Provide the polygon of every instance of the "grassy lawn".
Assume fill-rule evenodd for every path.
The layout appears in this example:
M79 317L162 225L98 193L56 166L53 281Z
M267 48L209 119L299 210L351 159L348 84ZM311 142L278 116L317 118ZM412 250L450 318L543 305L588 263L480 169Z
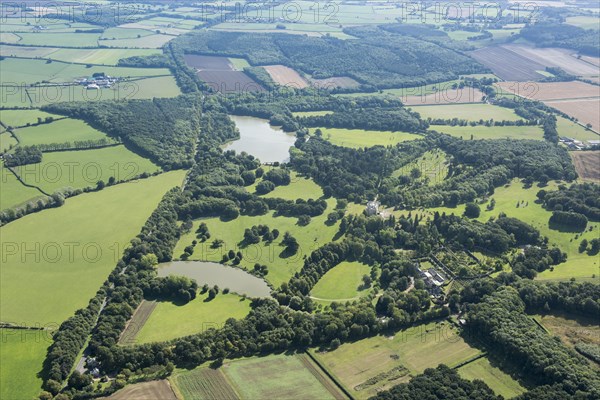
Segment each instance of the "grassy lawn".
M32 124L38 122L38 118L42 118L42 120L48 117L63 118L63 116L47 113L40 110L3 110L0 114L0 119L4 125L16 128L17 127L24 126L29 123Z
M471 138L476 139L503 139L507 138L512 139L524 139L543 140L543 131L541 127L537 126L495 126L491 127L481 126L459 126L437 125L432 125L430 129L434 130L467 140Z
M311 296L320 299L333 301L337 300L357 298L368 294L370 290L362 289L362 276L370 274L370 266L357 262L352 262L344 261L339 264L327 272L317 283L311 292Z
M244 399L330 399L334 397L309 370L298 356L274 355L266 357L246 359L232 362L223 367L223 371L229 379L236 391Z
M0 210L2 210L16 206L23 203L28 200L36 198L44 195L36 189L27 187L20 183L14 175L6 168L2 167L0 170L0 181L2 188L0 191Z
M412 110L419 113L423 119L432 118L437 118L450 119L454 118L463 119L470 121L479 121L480 119L487 120L491 119L498 120L507 120L514 121L523 119L511 109L488 104L451 104L447 105L434 105L412 106Z
M277 186L273 191L261 196L267 198L281 198L287 200L306 199L320 199L323 195L323 189L310 178L305 177L298 175L295 171L291 171L291 184L283 186ZM255 186L263 179L259 179L252 185L247 187L247 190L251 192L255 192ZM262 167L267 171L269 167Z
M423 136L411 133L404 132L378 131L354 129L328 128L320 128L325 139L336 145L353 148L369 147L377 145L394 145L401 142L412 140L422 139ZM315 129L310 129L310 133L314 135Z
M199 243L189 260L198 260L220 262L223 255L230 250L241 251L243 255L241 266L247 268L252 268L257 263L267 265L269 270L266 280L276 287L290 279L293 274L301 269L303 264L303 256L309 254L316 249L331 241L338 230L338 223L331 226L325 224L327 214L332 211L335 206L335 199L327 199L328 207L324 214L313 218L307 226L297 226L297 218L274 217L273 212L260 216L248 216L242 215L234 220L224 222L217 218L210 218L195 220L191 232L182 236L174 251L174 257L179 257L187 246L195 239L195 231L201 222L207 223L211 237L206 243ZM254 225L267 225L271 229L276 229L280 230L280 235L271 245L264 242L246 247L241 245L245 229ZM300 246L298 252L294 255L287 257L282 253L284 248L279 245L286 231L288 231L297 239ZM211 249L211 244L214 239L220 239L225 242L220 249Z
M72 142L87 140L97 140L107 138L106 134L93 128L81 120L66 118L51 123L17 129L15 133L20 140L22 145L31 145Z
M592 131L586 129L582 126L561 116L557 116L557 129L559 136L565 136L576 139L581 141L594 140L600 140L600 136Z
M458 371L462 378L470 380L479 379L483 381L498 395L500 395L507 399L518 396L526 391L526 389L510 376L498 368L492 365L487 358L481 358L459 368Z
M0 311L2 321L34 325L59 324L77 309L85 307L120 258L124 248L139 231L166 191L182 182L184 171L173 171L146 179L109 187L99 192L84 194L66 200L65 205L26 216L0 228L0 235L5 257L0 274Z
M141 157L127 149L123 144L118 146L87 150L52 152L43 154L42 163L28 165L15 168L15 170L26 183L37 186L50 193L65 187L82 188L89 187L95 187L98 181L102 180L106 183L110 177L114 176L117 180L129 180L144 172L152 173L161 169L147 159Z
M322 353L310 350L320 361L346 388L349 392L359 399L364 399L374 395L377 391L409 380L410 376L423 372L426 368L435 367L440 364L445 364L451 367L467 360L479 354L479 350L471 347L456 333L455 329L447 322L440 322L421 325L398 332L392 337L377 336L350 343L342 344L337 350ZM368 380L379 376L383 378L376 384L365 387L358 387ZM408 370L403 373L393 373L402 367ZM388 373L388 379L381 376Z
M49 331L29 330L18 330L2 328L0 332L1 339L0 350L0 399L31 399L36 397L41 390L42 379L37 377L37 373L41 371L47 348L52 344L52 338Z
M219 293L212 301L206 301L208 294L199 294L196 299L184 305L177 305L170 302L159 302L147 321L140 329L136 337L136 343L144 343L171 340L176 338L201 332L211 328L220 328L228 318L242 319L250 312L250 301L234 294L225 294Z

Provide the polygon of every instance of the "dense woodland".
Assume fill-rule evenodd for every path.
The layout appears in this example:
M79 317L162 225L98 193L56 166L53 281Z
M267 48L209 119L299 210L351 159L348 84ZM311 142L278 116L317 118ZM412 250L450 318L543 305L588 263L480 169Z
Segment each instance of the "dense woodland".
M187 168L192 164L199 127L200 119L199 99L195 96L181 96L174 98L167 98L148 100L132 100L97 102L80 102L52 104L44 107L45 111L82 119L94 127L116 138L120 139L129 147L141 154L148 157L165 169Z
M182 36L174 41L187 53L196 54L213 54L246 58L253 66L275 64L282 64L299 70L317 79L339 76L348 76L361 83L361 89L369 90L392 87L412 86L454 79L460 74L486 72L485 68L470 58L457 52L434 43L387 29L375 27L355 27L346 30L348 34L358 37L358 40L342 40L332 37L315 37L299 35L222 32L211 31Z

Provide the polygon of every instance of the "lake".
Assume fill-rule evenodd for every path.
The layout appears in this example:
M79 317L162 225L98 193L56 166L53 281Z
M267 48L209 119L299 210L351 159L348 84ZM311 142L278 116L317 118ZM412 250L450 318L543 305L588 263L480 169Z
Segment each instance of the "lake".
M260 159L262 163L269 162L288 162L290 158L289 148L293 146L296 139L295 135L289 134L278 128L272 127L267 120L252 117L240 116L230 116L235 123L240 132L240 139L234 141L224 146L223 150L234 150L239 153L243 151Z
M193 261L173 261L159 264L157 270L159 278L171 275L178 275L187 277L196 280L199 286L206 284L210 286L218 285L220 289L228 288L233 292L251 297L270 297L271 290L264 280L254 276L239 268L235 268L213 262Z

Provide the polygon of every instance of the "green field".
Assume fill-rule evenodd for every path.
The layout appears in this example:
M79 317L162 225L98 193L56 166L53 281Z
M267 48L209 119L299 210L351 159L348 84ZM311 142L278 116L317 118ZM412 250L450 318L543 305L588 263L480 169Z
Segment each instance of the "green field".
M331 114L334 112L332 111L325 110L323 111L310 111L292 112L293 116L298 117L320 116Z
M98 181L102 180L106 183L110 177L114 176L116 180L129 180L145 172L152 173L161 169L148 159L141 157L127 149L123 144L117 146L87 150L52 152L43 154L42 163L28 165L15 168L15 170L26 183L40 187L46 192L51 193L62 188L69 187L76 188L95 187Z
M44 33L21 33L17 34L22 38L18 43L21 44L39 46L54 46L58 47L62 46L67 47L97 47L100 34L96 33L50 33L46 32Z
M6 58L0 62L0 68L2 68L2 82L4 85L15 86L26 84L34 84L46 81L56 83L70 83L78 78L90 77L95 73L103 73L115 77L144 77L151 76L170 75L170 70L162 68L137 68L106 66L93 66L89 68L81 64L71 64L57 61L49 63L43 60L32 60L26 59Z
M483 381L498 395L500 395L507 399L518 396L527 390L523 387L509 375L491 364L487 358L481 358L459 368L458 371L462 378L470 380L479 379Z
M566 23L572 25L580 27L584 29L594 29L598 30L600 25L600 18L597 16L571 16L566 18Z
M511 109L488 104L449 104L447 105L433 105L411 106L412 111L419 113L423 119L432 118L437 118L450 119L454 118L463 119L470 121L479 121L480 119L487 120L492 119L496 121L501 120L507 120L514 121L522 119Z
M41 392L42 379L36 376L41 371L47 348L52 344L52 338L49 331L31 330L19 330L0 328L0 399L33 399Z
M245 68L249 67L251 66L246 59L242 58L231 58L230 56L229 60L235 69L241 71Z
M359 399L364 399L373 395L379 390L407 381L411 375L419 374L427 368L433 368L440 364L445 364L451 367L468 360L480 354L479 350L471 347L458 335L454 327L449 322L440 322L420 325L398 332L393 337L377 336L350 343L344 343L336 350L325 352L311 351L325 368L352 394ZM389 378L383 378L376 384L366 387L358 387L371 378L380 377L387 373ZM409 371L403 373L397 370L402 367Z
M64 116L47 113L40 110L2 110L0 113L0 120L4 125L15 128L38 122L38 118L42 118L42 120L48 117L59 118L64 118ZM47 127L50 125L46 125Z
M377 145L394 145L398 143L411 140L415 140L424 138L420 135L404 132L380 131L353 129L331 128L320 128L322 132L322 137L335 145L353 148L371 147ZM316 128L311 128L309 133L314 134Z
M184 234L174 249L174 256L179 257L187 246L195 239L195 231L201 222L206 223L212 238L207 242L197 246L190 260L214 261L219 262L228 250L241 250L244 256L240 265L246 268L252 268L255 263L260 263L268 266L269 272L265 279L276 287L290 279L293 274L301 269L303 265L303 256L309 254L326 243L330 242L338 230L339 223L329 226L325 224L327 214L332 211L335 206L335 199L328 199L328 208L323 215L313 218L307 226L297 226L297 218L274 217L273 212L260 216L250 216L242 215L234 220L224 222L217 218L210 218L195 220L191 233ZM244 229L261 224L280 231L280 235L271 245L264 242L246 247L240 245L243 239ZM294 255L287 257L283 254L284 247L278 246L287 230L297 239L300 246L298 252ZM213 249L209 246L214 239L220 239L224 241L224 245L218 249Z
M209 368L206 364L189 371L176 372L170 379L173 389L185 400L232 399L238 398L245 399L285 399L296 400L345 398L339 390L306 355L270 355L265 357L255 358L249 358L227 361L217 369Z
M0 181L2 188L0 191L0 210L14 207L27 201L41 196L45 197L43 194L34 188L27 187L20 183L14 175L6 168L2 167L0 171L1 176Z
M202 332L210 328L220 328L228 318L242 319L250 312L250 301L235 294L225 294L219 293L212 301L206 301L208 294L198 294L197 298L184 305L177 305L170 302L159 302L147 321L140 329L136 337L136 343L144 343L171 340L180 337Z
M291 171L291 185L277 186L273 191L261 196L267 198L281 198L286 200L307 199L320 199L323 195L323 189L311 179L309 178L298 175L295 171ZM248 192L255 192L255 186L263 179L259 179L252 185L247 187Z
M434 130L467 140L472 137L476 140L481 139L524 139L543 140L543 131L541 127L537 126L496 126L488 127L479 125L474 127L469 126L432 125L429 129Z
M64 48L17 46L3 46L3 54L19 57L30 57L28 58L38 57L60 61L89 64L97 64L116 65L119 59L134 56L145 56L153 54L159 54L160 50L154 49L79 49Z
M274 355L268 357L247 359L233 362L222 369L242 399L330 399L334 397L306 367L298 356Z
M580 125L561 116L557 116L557 129L559 136L564 136L579 140L584 142L588 140L599 140L600 136L592 131L587 129Z
M62 207L50 209L23 217L0 228L0 234L5 257L0 274L0 313L2 321L33 325L59 324L77 309L85 307L121 257L124 247L139 231L166 191L182 182L184 171L173 171L146 179L109 187L99 192L84 194L68 199Z
M0 133L0 152L4 152L17 145L18 143L16 139L8 132L4 132Z
M67 118L55 121L51 123L17 129L14 131L23 146L33 145L70 142L72 145L74 141L97 140L107 138L107 135L93 128L81 120Z
M109 40L100 40L99 43L103 46L118 48L159 48L171 40L175 38L175 36L172 36L160 34L154 34L146 36L132 38Z
M321 300L336 301L341 301L357 299L368 294L371 291L362 287L363 283L362 278L365 275L370 275L370 266L357 262L352 262L344 261L339 264L330 270L319 280L310 293L312 297Z

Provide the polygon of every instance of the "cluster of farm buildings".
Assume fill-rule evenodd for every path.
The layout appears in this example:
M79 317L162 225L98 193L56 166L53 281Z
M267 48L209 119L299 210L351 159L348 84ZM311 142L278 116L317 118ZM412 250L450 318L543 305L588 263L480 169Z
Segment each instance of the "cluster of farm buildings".
M567 146L571 150L581 150L590 148L596 146L600 146L600 140L589 140L585 142L580 141L575 139L564 136L559 138L559 141Z
M98 90L102 88L111 88L112 85L122 80L122 78L112 77L107 75L98 76L87 78L76 79L74 83L85 86L89 90Z

